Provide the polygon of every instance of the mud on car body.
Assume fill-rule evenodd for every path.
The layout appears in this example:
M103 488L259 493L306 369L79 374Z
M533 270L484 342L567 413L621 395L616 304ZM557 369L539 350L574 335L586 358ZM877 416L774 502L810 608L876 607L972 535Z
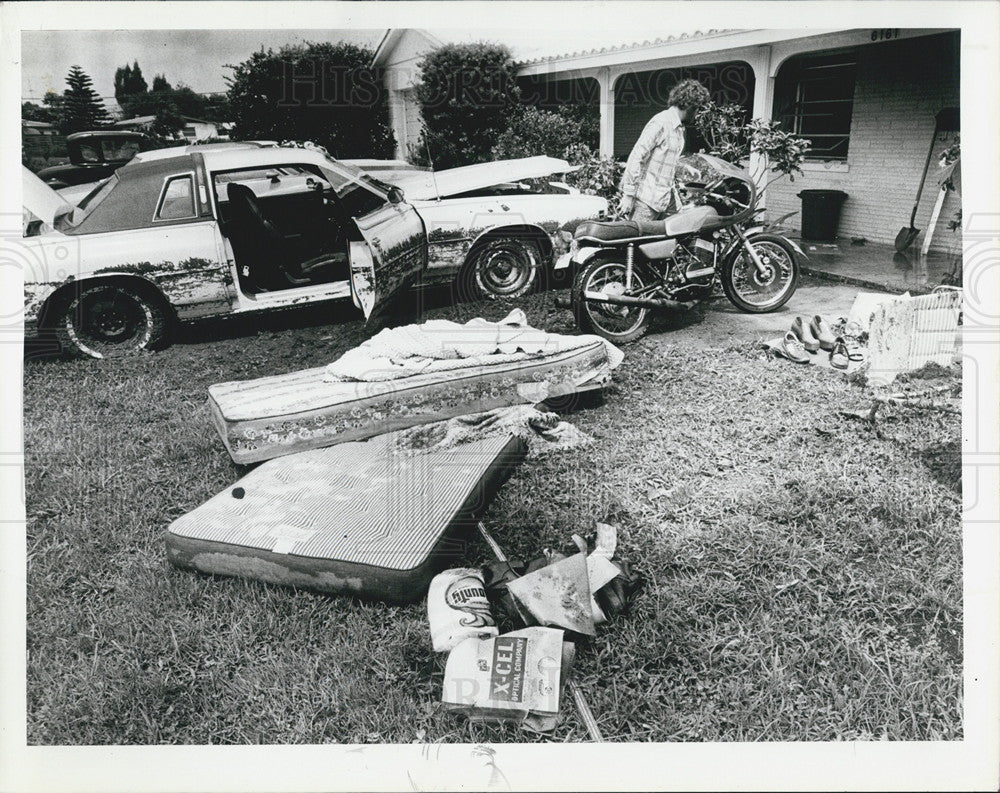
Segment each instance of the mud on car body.
M604 199L583 195L548 177L571 169L565 161L544 157L490 163L434 173L397 167L365 171L314 146L250 143L194 146L141 153L72 207L25 170L25 206L43 221L43 233L20 240L25 266L25 332L52 331L69 352L98 358L166 345L174 322L228 314L271 311L306 303L352 299L367 317L387 309L413 285L457 278L476 297L519 297L537 286L578 220L600 216L608 209Z

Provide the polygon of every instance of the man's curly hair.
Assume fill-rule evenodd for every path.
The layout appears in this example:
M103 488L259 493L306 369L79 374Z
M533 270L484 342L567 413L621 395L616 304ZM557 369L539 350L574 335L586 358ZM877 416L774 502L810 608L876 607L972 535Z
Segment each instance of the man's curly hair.
M710 93L700 82L694 79L687 79L681 81L674 86L668 97L668 106L675 106L682 111L691 107L700 108L710 102Z

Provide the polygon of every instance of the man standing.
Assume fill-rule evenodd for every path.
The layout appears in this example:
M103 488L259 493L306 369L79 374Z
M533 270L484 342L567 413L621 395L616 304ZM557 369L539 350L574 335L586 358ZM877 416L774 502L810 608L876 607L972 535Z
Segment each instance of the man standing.
M620 210L626 218L634 220L654 220L663 218L671 203L675 169L685 144L684 125L692 122L698 110L710 101L709 91L696 80L689 79L679 82L668 95L668 108L656 115L648 122L630 154L622 180Z

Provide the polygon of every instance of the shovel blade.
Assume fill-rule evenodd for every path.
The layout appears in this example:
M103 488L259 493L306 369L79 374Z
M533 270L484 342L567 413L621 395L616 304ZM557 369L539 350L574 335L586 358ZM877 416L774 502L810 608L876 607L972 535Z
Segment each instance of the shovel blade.
M897 252L902 252L909 248L921 230L911 227L902 227L898 233L895 240L895 248Z

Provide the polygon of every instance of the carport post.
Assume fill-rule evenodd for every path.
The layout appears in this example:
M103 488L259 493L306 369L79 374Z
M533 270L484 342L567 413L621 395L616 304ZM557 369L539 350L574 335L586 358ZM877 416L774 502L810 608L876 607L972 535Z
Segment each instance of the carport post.
M754 91L752 111L752 118L770 120L773 112L774 84L775 80L772 65L772 45L759 45L754 56L748 59L754 74ZM767 174L763 172L764 164L764 157L754 152L750 156L750 173L762 172L758 180L758 188L767 183ZM759 206L766 206L766 194L759 201Z
M609 67L605 66L598 70L597 78L600 88L600 115L599 138L599 153L601 157L614 157L614 113L615 107L614 78Z

